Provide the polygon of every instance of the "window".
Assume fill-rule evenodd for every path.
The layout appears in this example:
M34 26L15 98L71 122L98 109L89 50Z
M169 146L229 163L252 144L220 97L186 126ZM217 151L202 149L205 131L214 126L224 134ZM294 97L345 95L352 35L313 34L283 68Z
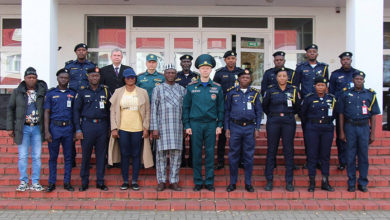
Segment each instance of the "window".
M389 112L390 105L389 107L390 101L390 70L390 21L386 21L384 22L383 33L383 88L383 107L382 111L383 115L383 121L388 123L386 127L388 131L389 129L390 131L390 115L386 114Z
M87 44L89 47L89 52L88 59L96 63L100 67L111 64L110 55L112 49L117 48L126 49L126 16L87 16ZM127 63L125 58L126 54L124 53L122 63Z
M267 18L259 18L239 17L203 17L202 20L202 25L203 27L214 28L267 28L267 24L268 22Z
M275 18L275 29L274 36L275 44L274 51L281 50L286 52L286 66L294 69L296 64L305 60L305 53L304 48L308 45L313 43L313 18Z
M18 85L21 81L20 69L21 65L21 19L15 18L2 18L1 21L1 31L2 41L0 45L0 62L1 60L0 69L0 85L5 86L11 86Z

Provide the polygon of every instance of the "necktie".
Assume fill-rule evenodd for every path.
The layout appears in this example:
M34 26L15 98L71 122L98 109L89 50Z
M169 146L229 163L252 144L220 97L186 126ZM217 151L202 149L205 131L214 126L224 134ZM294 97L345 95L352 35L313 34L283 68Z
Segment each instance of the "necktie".
M119 73L118 70L120 68L116 67L115 67L115 71L117 78Z

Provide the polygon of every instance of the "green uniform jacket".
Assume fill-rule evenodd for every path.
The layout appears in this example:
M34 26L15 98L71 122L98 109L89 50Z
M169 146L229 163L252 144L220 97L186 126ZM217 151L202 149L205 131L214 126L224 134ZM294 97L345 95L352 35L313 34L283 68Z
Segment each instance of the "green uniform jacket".
M159 74L156 70L153 74L151 74L146 71L146 72L143 73L139 75L138 74L136 86L140 87L146 90L147 90L150 102L151 102L152 99L151 98L153 91L153 90L156 86L161 84L165 81L165 77L160 73Z
M14 89L9 101L7 111L7 119L6 130L8 131L13 130L15 135L14 138L14 142L18 145L22 144L23 136L23 129L26 118L27 98L27 93L25 81L22 81L16 89ZM39 113L39 124L41 132L41 137L42 143L44 140L44 108L43 110L44 99L47 89L47 85L43 80L38 80L35 90L37 95L36 106Z
M204 122L217 121L217 127L222 127L223 123L224 115L224 98L221 86L210 79L206 87L204 87L200 81L195 81L188 85L185 97L183 103L183 121L185 129L191 128L190 121L193 120L199 122Z

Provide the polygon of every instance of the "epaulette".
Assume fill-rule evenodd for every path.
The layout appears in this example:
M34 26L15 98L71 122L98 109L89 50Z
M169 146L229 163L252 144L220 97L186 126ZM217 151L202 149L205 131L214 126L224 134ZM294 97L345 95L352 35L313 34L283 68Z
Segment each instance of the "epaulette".
M196 80L191 82L187 85L192 85L198 83L198 80Z
M267 88L271 88L275 85L271 84L270 85L269 84Z
M333 98L335 98L335 95L334 95L330 93L327 94Z
M260 90L252 87L250 89L251 91L260 92Z
M343 87L343 91L347 91L349 89L345 87L344 89Z
M106 85L103 85L103 88L110 88Z
M219 86L220 86L222 85L213 81L213 84Z
M322 62L318 62L318 64L329 66L327 63Z
M371 88L368 89L371 93L376 94L376 92Z
M198 76L200 76L200 73L199 73L195 71L191 72L195 74Z
M224 67L221 67L215 70L217 71L214 72L218 72L221 71Z
M68 60L70 61L65 62L65 65L67 65L73 62L73 60Z
M235 88L233 85L232 87L228 88L227 91L228 92Z
M311 93L306 94L305 96L306 97L304 98L309 97L315 94L311 92Z

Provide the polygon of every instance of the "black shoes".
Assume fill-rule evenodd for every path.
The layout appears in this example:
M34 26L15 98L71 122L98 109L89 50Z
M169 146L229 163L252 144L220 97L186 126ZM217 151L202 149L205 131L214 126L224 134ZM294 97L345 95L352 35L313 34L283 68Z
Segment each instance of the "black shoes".
M70 183L64 183L64 189L68 191L73 192L74 190L73 185L72 187Z
M331 192L335 191L333 187L329 184L329 181L327 176L323 176L322 179L321 189L327 191Z
M339 166L337 168L338 170L343 171L346 167L346 165L344 164L339 164Z
M310 176L309 179L309 185L308 192L314 192L315 190L315 177L314 176Z
M196 191L194 192L199 191L202 189L202 185L195 185L193 189L193 191Z
M97 184L96 187L97 188L103 191L108 191L108 187L106 185L102 184Z
M74 159L72 162L72 168L75 168L76 167L76 163Z
M287 183L286 188L287 191L292 192L294 191L294 185L293 187L292 183Z
M132 189L136 191L138 191L140 188L138 184L137 183L133 183L131 186Z
M226 190L227 192L231 192L235 190L236 190L236 184L229 184Z
M54 184L49 184L49 185L46 190L46 192L51 192L55 190L56 189L56 185Z
M358 190L362 192L368 192L368 190L366 186L358 185Z
M247 192L254 192L254 189L252 185L245 185L245 188Z
M224 163L222 162L218 162L218 163L215 168L217 170L223 169L224 167Z
M120 188L121 190L125 190L129 189L130 185L127 183L123 183Z
M205 188L210 191L214 192L215 191L215 187L213 185L209 184L204 186L206 187Z
M347 188L348 192L355 192L356 190L355 186L348 186L348 190Z
M272 191L273 189L273 181L271 180L267 180L267 183L264 189L266 190L264 191Z
M79 189L80 192L86 191L88 189L88 185L82 185Z

